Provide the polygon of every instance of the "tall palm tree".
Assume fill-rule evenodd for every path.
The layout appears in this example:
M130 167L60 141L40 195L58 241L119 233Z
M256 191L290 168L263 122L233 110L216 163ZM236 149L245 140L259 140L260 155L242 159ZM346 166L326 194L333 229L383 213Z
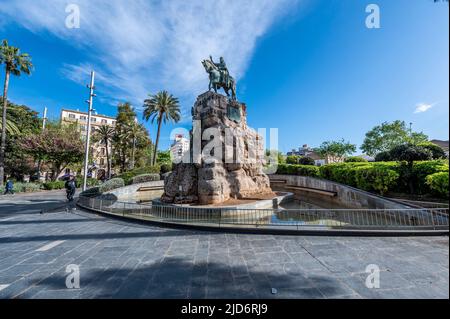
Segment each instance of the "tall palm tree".
M111 162L109 150L109 147L114 136L115 132L114 128L106 125L102 125L98 127L97 127L94 134L94 139L99 142L105 145L106 150L107 166L107 176L109 180L111 177Z
M144 107L143 118L148 121L150 118L152 124L156 118L158 127L155 145L155 149L152 162L154 166L156 163L157 152L160 134L161 124L163 122L171 121L177 123L181 119L180 108L178 99L164 90L159 92L155 95L149 95L149 99L144 100Z
M5 64L5 76L3 96L3 102L1 134L0 161L0 185L3 185L4 181L4 165L6 141L7 119L7 97L10 75L20 76L22 72L28 75L30 74L33 66L29 55L25 53L20 52L19 48L9 46L7 40L3 40L0 46L0 65Z

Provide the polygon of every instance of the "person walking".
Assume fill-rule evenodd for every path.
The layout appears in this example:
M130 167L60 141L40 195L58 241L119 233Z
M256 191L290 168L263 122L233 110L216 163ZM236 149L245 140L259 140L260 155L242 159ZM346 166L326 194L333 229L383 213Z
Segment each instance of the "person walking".
M13 192L14 185L12 181L13 180L8 180L5 186L5 190L4 195L9 194L15 195L14 194L14 190Z
M70 176L66 182L65 185L66 190L67 198L69 202L73 201L73 198L75 194L76 188L75 181L73 176Z

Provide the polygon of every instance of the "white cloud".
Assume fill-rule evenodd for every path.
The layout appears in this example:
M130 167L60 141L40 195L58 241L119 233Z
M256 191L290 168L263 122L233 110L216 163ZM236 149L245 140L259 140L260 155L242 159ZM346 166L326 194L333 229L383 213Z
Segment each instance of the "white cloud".
M416 105L416 108L414 112L415 114L418 113L422 113L427 111L435 105L435 104L420 103Z
M255 46L256 40L265 33L274 21L282 15L288 13L299 0L253 0L249 1L231 0L216 0L212 1L200 0L175 0L158 2L139 0L132 1L114 0L75 0L69 1L47 0L1 0L0 13L11 22L18 23L36 34L48 33L65 40L78 50L82 51L86 60L80 63L67 61L62 67L62 74L71 80L81 84L86 84L91 67L97 71L97 86L104 98L111 97L115 100L129 100L139 108L147 94L166 89L180 97L186 103L192 103L197 95L206 90L208 82L207 76L200 62L211 54L217 59L221 56L225 58L231 74L238 80L243 76ZM65 27L65 6L69 3L79 4L81 16L80 29L69 29ZM183 105L186 112L192 105Z

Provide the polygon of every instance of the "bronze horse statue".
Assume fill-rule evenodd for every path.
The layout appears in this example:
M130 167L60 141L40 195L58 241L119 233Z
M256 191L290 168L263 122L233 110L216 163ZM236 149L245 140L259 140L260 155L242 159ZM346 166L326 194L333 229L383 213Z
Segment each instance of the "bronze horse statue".
M216 94L218 89L223 88L227 96L230 97L229 92L231 89L231 96L232 100L236 100L236 84L234 78L220 70L213 61L209 60L202 60L202 64L209 75L209 92L212 88Z

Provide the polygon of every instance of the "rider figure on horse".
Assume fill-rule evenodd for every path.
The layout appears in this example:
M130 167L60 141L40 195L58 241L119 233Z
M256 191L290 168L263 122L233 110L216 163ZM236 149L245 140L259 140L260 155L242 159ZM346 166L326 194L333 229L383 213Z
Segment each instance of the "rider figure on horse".
M227 68L226 64L223 58L224 57L220 57L220 61L219 63L215 63L213 60L212 56L210 56L210 59L213 64L217 67L221 74L222 79L220 80L224 83L228 83L229 79L229 72Z

